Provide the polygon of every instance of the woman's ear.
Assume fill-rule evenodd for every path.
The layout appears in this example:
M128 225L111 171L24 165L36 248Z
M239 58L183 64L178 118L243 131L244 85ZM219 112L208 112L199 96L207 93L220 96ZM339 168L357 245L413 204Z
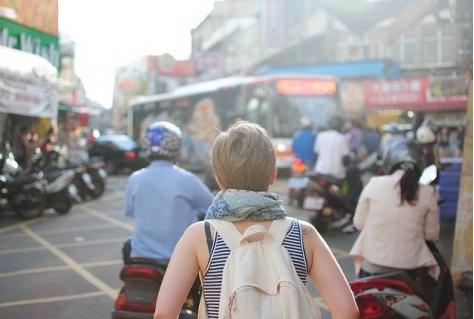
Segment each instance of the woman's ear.
M274 169L270 176L269 185L273 185L275 183L277 176L277 168L274 168Z
M221 183L216 175L214 175L214 177L216 181L216 182L221 190L224 191L228 188L226 187L222 184Z

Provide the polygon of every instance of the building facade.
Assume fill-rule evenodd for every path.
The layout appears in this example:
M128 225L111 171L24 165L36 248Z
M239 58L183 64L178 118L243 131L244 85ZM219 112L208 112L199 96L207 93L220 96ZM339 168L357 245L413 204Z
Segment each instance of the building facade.
M278 0L228 0L215 3L214 10L192 32L192 56L197 62L197 81L237 74L262 74L268 69L297 66L307 70L315 66L325 65L326 69L318 71L340 76L342 89L350 95L341 98L346 101L347 117L363 118L378 126L393 121L409 121L420 122L428 117L438 125L446 124L454 126L464 123L467 101L467 78L472 69L472 1L458 1L455 7L451 1L375 1L370 3L345 4L340 1ZM394 80L381 70L378 75L367 75L363 67L359 66L359 73L338 73L340 64L345 64L347 70L352 69L362 62L387 61L398 65L402 71L398 79L433 79L433 84L428 84L430 91L442 94L437 97L441 104L434 108L430 105L413 104L409 106L396 104L368 105L364 99L364 81L371 80L381 81ZM452 87L457 87L458 93L451 99L460 103L450 103ZM410 109L415 118L406 117Z

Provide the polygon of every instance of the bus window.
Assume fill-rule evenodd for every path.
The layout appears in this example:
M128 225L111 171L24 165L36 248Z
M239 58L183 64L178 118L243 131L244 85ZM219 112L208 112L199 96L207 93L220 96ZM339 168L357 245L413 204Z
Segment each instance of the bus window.
M296 106L290 103L291 101L284 96L278 96L273 101L274 105L273 110L273 128L272 136L276 137L287 138L291 138L294 134L299 128L299 112Z
M288 96L289 101L293 105L297 112L293 119L299 121L299 117L304 117L312 119L315 128L324 127L328 118L333 115L338 113L338 108L337 101L333 97L325 96Z
M253 98L252 98L248 101L246 110L245 119L250 122L257 123L261 122L260 121L259 100L259 99L255 97Z

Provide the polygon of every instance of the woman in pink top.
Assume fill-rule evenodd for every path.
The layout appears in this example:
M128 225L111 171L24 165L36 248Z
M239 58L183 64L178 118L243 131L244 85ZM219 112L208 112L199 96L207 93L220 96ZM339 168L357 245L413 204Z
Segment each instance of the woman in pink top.
M403 140L393 145L388 152L384 167L389 175L372 178L364 189L359 199L354 218L354 226L361 231L350 253L353 259L357 273L360 278L381 273L397 270L412 270L427 267L433 277L437 277L439 270L435 259L425 241L438 239L440 228L436 193L433 187L422 185L418 183L424 165L422 149L414 142Z

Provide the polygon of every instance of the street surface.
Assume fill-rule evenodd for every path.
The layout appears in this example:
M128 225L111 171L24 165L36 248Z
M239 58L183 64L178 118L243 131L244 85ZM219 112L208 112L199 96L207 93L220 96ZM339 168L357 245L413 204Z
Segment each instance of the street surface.
M133 220L123 217L123 192L127 175L108 176L107 189L101 198L74 206L69 214L61 216L49 211L40 218L28 221L21 221L12 214L8 214L0 223L0 318L23 318L46 319L57 318L80 319L98 319L109 318L114 301L122 284L119 278L119 273L122 266L121 250L122 244L133 229ZM344 234L337 232L330 232L323 235L341 266L348 280L355 280L354 269L348 253L358 233ZM280 178L270 190L279 194L282 199L286 199L287 187L285 178ZM305 220L310 217L307 213L285 203L289 215ZM322 308L322 319L331 318L327 308L312 287L309 288Z

